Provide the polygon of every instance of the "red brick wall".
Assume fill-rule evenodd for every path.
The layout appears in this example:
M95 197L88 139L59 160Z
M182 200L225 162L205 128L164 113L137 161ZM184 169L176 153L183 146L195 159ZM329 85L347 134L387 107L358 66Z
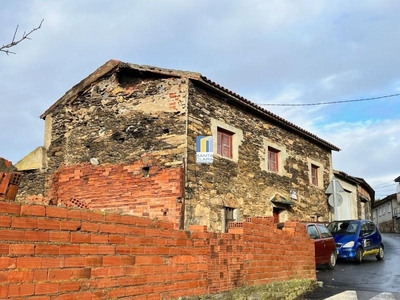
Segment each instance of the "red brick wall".
M161 169L156 163L140 160L132 164L104 165L93 166L89 164L64 166L57 170L52 178L50 195L51 199L58 199L54 201L63 206L114 211L152 219L159 219L172 222L178 230L180 226L182 214L182 204L176 200L183 198L183 170L182 166Z
M181 296L198 295L226 291L239 286L304 278L315 279L315 270L313 241L308 238L303 226L288 222L283 231L275 229L270 218L253 218L241 223L234 223L230 233L208 233L205 226L192 226L190 231L173 230L173 223L117 214L108 214L50 206L18 204L0 201L0 295L0 299L68 300L73 299L173 299Z

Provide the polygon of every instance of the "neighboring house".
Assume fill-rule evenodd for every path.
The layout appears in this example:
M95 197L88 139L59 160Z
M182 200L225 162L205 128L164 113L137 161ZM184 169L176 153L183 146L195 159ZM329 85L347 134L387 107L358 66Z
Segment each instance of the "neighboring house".
M225 232L229 221L241 221L250 216L274 216L277 223L292 218L307 220L318 215L321 221L329 219L329 210L325 190L332 175L332 151L339 151L338 147L287 121L197 73L142 66L110 60L70 90L41 115L45 122L45 143L18 163L19 170L26 173L17 199L63 206L72 206L109 211L117 210L123 213L172 221L178 229L194 224L207 225L210 231Z
M396 194L391 194L380 200L375 202L373 209L373 220L374 222L382 232L400 232L400 206L398 203Z
M334 177L343 189L338 193L341 198L341 203L337 206L336 210L332 210L332 219L335 220L362 219L372 219L372 208L375 198L375 192L365 180L361 178L352 176L342 171L333 170ZM336 216L334 215L334 211L336 212Z
M377 201L374 206L373 211L373 219L376 224L379 224L379 228L384 232L400 232L400 176L393 180L397 182L396 193L387 196L381 200Z

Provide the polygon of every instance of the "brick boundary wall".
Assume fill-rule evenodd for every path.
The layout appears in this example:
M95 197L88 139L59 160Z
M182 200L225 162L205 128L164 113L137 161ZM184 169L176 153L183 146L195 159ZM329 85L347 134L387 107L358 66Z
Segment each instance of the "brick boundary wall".
M191 226L189 231L175 230L173 223L131 216L32 204L21 204L0 201L0 299L64 300L77 299L130 299L175 299L179 297L209 294L226 291L239 287L306 278L315 280L314 244L301 224L287 221L283 231L274 228L272 218L250 218L242 223L231 223L230 233L208 233L205 226Z
M176 165L164 167L158 159L148 155L142 155L140 159L134 162L122 164L115 164L93 165L86 163L67 165L63 165L52 173L47 175L26 173L23 176L22 187L19 191L17 201L43 205L59 205L70 208L97 210L108 212L126 214L153 219L157 219L174 223L174 229L183 229L184 170L183 165L178 161ZM30 182L36 182L35 186L43 184L44 191L39 192L31 186Z

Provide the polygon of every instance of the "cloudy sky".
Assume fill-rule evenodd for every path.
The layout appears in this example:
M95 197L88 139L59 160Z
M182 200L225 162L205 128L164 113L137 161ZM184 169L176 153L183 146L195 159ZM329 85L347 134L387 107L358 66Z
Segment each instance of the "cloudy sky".
M399 55L400 51L400 1L324 1L248 0L244 1L178 0L132 0L106 1L102 0L62 1L1 1L0 20L0 45L9 44L18 24L17 39L44 20L42 28L31 35L31 40L26 40L13 48L15 55L0 54L0 155L15 163L38 146L43 145L44 121L38 117L70 88L111 58L126 62L199 72L222 85L339 147L342 151L333 153L333 168L364 179L375 189L377 198L396 192L394 179L400 175L400 95L373 100L309 106L309 104L374 98L400 93ZM296 104L301 106L274 106L270 104Z

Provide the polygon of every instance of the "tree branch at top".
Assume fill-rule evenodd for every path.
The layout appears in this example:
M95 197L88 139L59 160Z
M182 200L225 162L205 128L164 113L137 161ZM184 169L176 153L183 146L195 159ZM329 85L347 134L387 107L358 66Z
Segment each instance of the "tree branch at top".
M18 24L16 28L11 42L0 47L0 51L3 52L5 52L7 55L12 54L17 54L14 52L10 51L11 48L17 45L21 42L26 39L30 39L30 35L34 32L40 29L43 23L44 19L43 18L38 27L33 28L31 31L30 30L27 34L25 31L20 39L17 39L17 33L19 28Z

